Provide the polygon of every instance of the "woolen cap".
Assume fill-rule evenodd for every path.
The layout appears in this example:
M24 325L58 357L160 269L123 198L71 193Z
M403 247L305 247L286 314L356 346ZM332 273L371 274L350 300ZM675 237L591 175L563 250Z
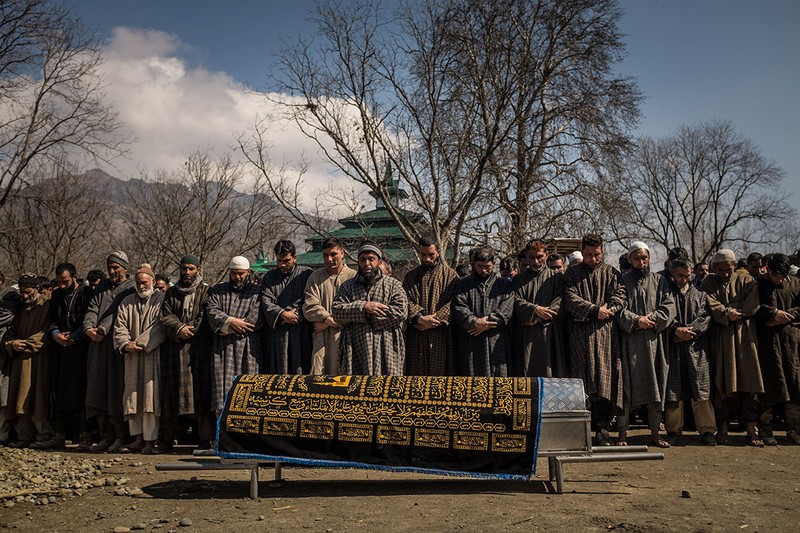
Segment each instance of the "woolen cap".
M180 260L180 264L189 264L197 266L199 268L201 265L200 259L196 255L192 254L185 254Z
M250 265L249 261L246 257L242 256L236 256L231 259L229 265L229 269L234 270L250 270Z
M127 270L129 267L129 260L127 254L122 250L111 253L107 258L107 264L116 263Z

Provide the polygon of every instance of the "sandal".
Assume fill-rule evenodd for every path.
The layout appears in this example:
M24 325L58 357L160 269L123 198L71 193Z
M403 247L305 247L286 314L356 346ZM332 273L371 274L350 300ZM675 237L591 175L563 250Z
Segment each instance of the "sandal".
M771 429L759 428L758 433L759 438L763 441L764 445L769 446L776 446L778 443L776 438L775 438Z
M667 440L660 438L656 439L651 439L651 444L659 448L669 448L672 446L671 445Z
M790 430L786 432L786 434L787 440L791 443L796 445L800 445L800 435L797 431L793 430Z
M755 447L763 448L765 445L764 441L760 438L754 428L747 428L746 442L748 446Z
M596 436L597 445L602 446L611 446L610 436L608 430L604 429L600 429L602 430L597 431Z
M625 430L619 430L618 435L618 437L615 442L615 446L626 446L628 445L627 440L627 431Z

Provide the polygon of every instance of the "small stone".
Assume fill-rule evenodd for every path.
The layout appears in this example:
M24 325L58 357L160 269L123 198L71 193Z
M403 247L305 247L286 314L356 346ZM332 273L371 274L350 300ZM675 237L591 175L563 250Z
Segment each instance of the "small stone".
M32 477L30 481L33 483L38 484L44 483L45 479L44 478L40 476Z
M137 487L133 487L128 489L128 495L133 496L137 496L143 494L143 490L142 489Z
M134 530L143 530L147 528L147 524L143 523L136 523L138 524L134 524L131 529Z
M123 526L118 526L113 529L113 533L126 533L130 532L130 528Z
M4 505L6 508L10 508L14 507L15 504L14 501L8 500L10 501L6 501Z
M690 491L688 490L682 490L681 493L681 497L684 498L692 498L692 495Z
M114 492L115 495L119 496L123 496L127 495L127 492L125 488L121 487L118 487Z
M188 517L182 517L179 523L179 526L183 527L187 527L192 525L192 520Z
M114 478L110 477L107 477L105 480L105 485L108 486L113 486L115 482Z
M48 499L49 503L56 503L56 499L57 500L55 496L50 496Z
M266 516L264 515L259 515L257 518L258 521L262 521L266 519Z

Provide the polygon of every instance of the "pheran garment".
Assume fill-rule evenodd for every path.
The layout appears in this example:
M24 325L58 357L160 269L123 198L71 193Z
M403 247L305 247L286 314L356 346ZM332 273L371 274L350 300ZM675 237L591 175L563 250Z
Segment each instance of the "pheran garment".
M440 260L431 267L421 265L408 272L404 278L403 285L409 300L409 323L406 333L406 375L434 376L452 375L455 368L453 338L450 326L451 318L451 303L454 292L458 285L458 276L454 270ZM421 331L414 327L414 321L421 315L433 315L442 323L438 327Z
M621 353L623 368L623 394L629 398L631 408L658 402L664 406L669 368L669 345L666 331L675 318L675 303L669 288L668 278L654 272L640 273L632 270L621 275L620 280L626 291L626 303L623 308L616 316L619 325L623 332L621 336ZM638 329L638 322L641 317L649 314L656 326L649 329Z
M161 412L163 417L170 418L180 415L190 415L209 411L212 388L211 359L213 341L209 324L205 317L209 286L199 278L192 287L172 286L167 290L162 307L160 321L167 337L161 348ZM184 325L193 327L194 335L187 340L181 339L179 333Z
M18 308L20 304L20 297L18 292L6 285L0 285L0 342L3 340L6 332L11 326L14 320ZM11 369L12 356L5 351L0 344L0 408L5 409L8 400L9 386L9 381Z
M506 377L511 376L513 371L513 341L510 328L514 304L514 300L510 282L494 273L485 278L473 274L463 279L454 295L451 308L456 340L456 371L458 375L475 376ZM497 323L496 327L487 330L474 337L467 331L476 324L477 320L484 317Z
M87 419L106 412L111 417L121 419L123 415L122 402L124 375L124 361L122 357L115 356L113 344L113 329L117 308L122 299L135 292L135 284L133 278L129 278L115 287L111 282L107 277L98 286L85 314L83 327L84 331L90 328L97 328L99 334L103 336L100 342L90 341L87 357L87 386L86 397Z
M296 265L290 274L284 274L277 267L264 275L261 286L262 293L261 302L265 325L264 330L262 372L272 374L301 374L310 372L312 344L311 335L312 331L311 324L303 317L302 306L306 284L311 272L310 268ZM300 322L296 324L284 323L280 315L285 311L294 311L300 318Z
M549 377L569 377L569 363L564 335L564 314L561 309L564 275L544 266L539 270L528 269L513 278L514 302L514 323L513 327L514 347L514 376ZM557 313L555 317L546 321L540 319L535 312L537 307L549 308Z
M690 282L684 293L670 279L670 287L676 307L676 315L675 320L668 330L670 335L669 351L670 353L666 400L670 402L688 400L698 401L711 399L711 382L709 366L708 337L711 321L705 293ZM690 326L697 335L694 339L680 342L674 339L674 333L677 328Z
M370 285L358 275L344 283L335 296L332 305L332 314L335 321L342 326L339 348L340 375L403 375L405 358L404 336L402 326L407 317L408 309L408 301L400 281L392 277L379 274L377 279ZM379 302L388 306L384 316L369 315L363 311L366 302Z
M315 270L309 277L305 290L303 308L303 315L312 323L324 322L331 314L331 308L335 294L344 282L356 276L356 271L344 264L342 270L337 274L330 275L325 267ZM335 375L339 373L339 363L338 354L341 329L329 327L322 331L312 333L312 352L310 373L314 375Z
M50 341L46 336L46 330L49 323L49 299L40 296L39 301L29 307L22 302L2 344L7 356L11 356L10 384L6 412L6 420L13 420L19 415L28 415L36 422L44 422L49 416L49 389L48 370ZM24 340L28 346L22 351L13 351L10 344L15 340Z
M242 374L256 374L261 373L263 316L261 312L261 297L260 285L247 282L241 290L236 290L230 282L224 282L214 286L209 292L207 307L208 322L213 333L212 367L213 373L211 407L213 411L221 410L224 405L225 396L235 376ZM254 331L241 334L230 329L231 318L239 318L255 325Z
M113 339L116 358L123 358L125 367L123 399L123 413L126 419L134 415L148 413L160 416L160 346L166 337L164 329L160 324L161 308L166 293L156 290L147 298L142 298L136 293L129 295L120 303L115 323ZM125 346L133 341L144 350L136 352L124 351Z
M562 305L567 313L568 342L572 377L583 379L586 394L607 399L620 410L623 406L622 373L619 340L620 331L613 317L606 320L598 320L598 313L601 306L605 304L616 313L622 310L626 300L625 286L620 283L618 271L609 265L602 263L593 269L581 263L568 267L565 276L565 288Z
M759 306L758 289L755 281L746 270L740 269L732 273L731 279L727 282L715 274L710 274L704 278L702 286L707 296L708 305L713 320L711 332L710 351L715 371L715 385L721 400L736 392L756 394L764 392L764 388L757 350L757 340L755 328L752 318ZM736 309L745 317L734 322L729 319L729 309Z
M755 317L758 341L758 354L764 382L764 403L770 405L790 401L794 403L800 403L800 303L800 279L788 275L781 285L775 285L766 277L762 277L757 280L760 305ZM769 325L779 309L792 315L793 319L788 323L780 325Z

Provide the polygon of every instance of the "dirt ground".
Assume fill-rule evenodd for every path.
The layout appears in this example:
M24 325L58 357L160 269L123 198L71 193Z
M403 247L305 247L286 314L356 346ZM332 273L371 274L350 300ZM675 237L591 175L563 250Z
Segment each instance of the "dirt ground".
M743 434L733 433L733 446L710 448L699 446L696 435L684 435L684 445L665 450L664 461L578 464L565 465L565 493L559 496L547 479L547 461L539 460L537 478L525 483L492 481L356 470L283 468L284 483L272 484L272 470L262 470L258 501L248 499L249 473L245 471L201 472L156 472L155 463L191 460L189 447L174 455L133 456L104 473L131 478L128 487L140 487L144 493L135 497L115 495L115 487L92 488L80 497L61 498L45 506L22 501L9 508L0 505L0 528L22 531L109 531L123 527L162 531L305 531L317 532L436 531L689 531L694 532L729 531L797 531L800 520L800 447L788 445L779 435L780 446L761 449L745 447ZM633 444L647 444L643 431L628 440ZM180 526L178 521L188 518L192 525Z

